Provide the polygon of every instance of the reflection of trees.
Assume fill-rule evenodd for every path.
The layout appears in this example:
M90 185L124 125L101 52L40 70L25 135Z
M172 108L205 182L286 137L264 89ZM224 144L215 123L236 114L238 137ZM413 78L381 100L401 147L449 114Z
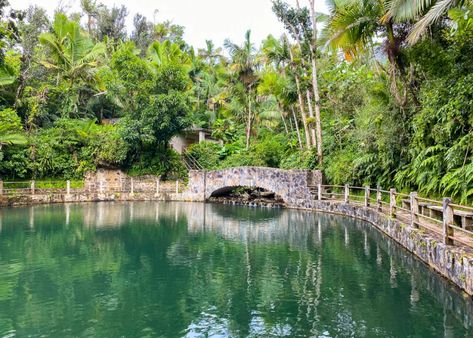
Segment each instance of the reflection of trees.
M61 336L71 327L70 335L118 336L122 335L179 336L194 333L216 333L240 336L265 336L269 335L316 336L328 332L332 335L368 336L373 335L405 336L410 334L402 328L409 327L427 336L438 335L443 322L448 330L462 331L458 321L471 329L473 314L471 304L439 277L431 273L417 260L365 223L340 217L323 215L299 211L254 209L200 204L143 202L139 203L106 203L75 205L40 206L1 210L0 255L0 336L15 328L19 336L27 334L26 328L34 328L36 332L46 331Z

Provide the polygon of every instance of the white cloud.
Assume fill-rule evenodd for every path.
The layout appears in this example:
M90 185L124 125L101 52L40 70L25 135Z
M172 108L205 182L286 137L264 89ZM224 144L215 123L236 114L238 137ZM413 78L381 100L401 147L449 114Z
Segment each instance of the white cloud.
M211 39L218 45L222 45L226 37L237 43L243 40L245 31L251 28L253 41L258 43L269 34L277 36L283 33L283 27L271 10L271 0L154 0L102 0L101 2L109 7L123 5L129 9L129 15L127 19L127 27L131 33L133 16L137 13L144 14L151 22L155 19L159 21L168 20L185 27L185 41L196 47L204 47L206 39ZM18 9L24 9L31 5L37 5L46 9L51 16L57 7L59 1L51 0L10 0L11 7ZM78 11L80 0L62 0L62 4L66 4L71 11ZM327 11L323 0L316 0L317 6L317 11ZM308 0L300 0L301 5L307 4ZM295 5L296 0L288 0L289 3Z

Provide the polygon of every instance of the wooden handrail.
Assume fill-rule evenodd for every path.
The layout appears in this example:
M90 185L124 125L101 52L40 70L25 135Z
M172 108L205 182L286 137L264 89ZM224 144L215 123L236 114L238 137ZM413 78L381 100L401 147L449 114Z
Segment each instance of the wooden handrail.
M351 203L355 200L361 203L365 207L374 209L381 213L385 214L394 218L401 218L413 227L418 228L420 227L441 236L445 244L453 245L457 242L468 246L473 247L473 231L466 227L473 227L473 207L456 204L452 203L450 198L445 198L441 201L418 196L416 192L408 194L396 192L395 189L385 190L378 188L352 186L328 185L323 185L324 190L333 188L340 189L344 188L343 193L323 193L324 196L330 196L329 201L338 201L344 203ZM434 212L438 214L441 219L437 219L428 214L423 213L427 210L430 213ZM454 218L461 218L462 222L462 226L457 225ZM349 194L354 190L358 191L358 194ZM407 204L408 208L403 206Z

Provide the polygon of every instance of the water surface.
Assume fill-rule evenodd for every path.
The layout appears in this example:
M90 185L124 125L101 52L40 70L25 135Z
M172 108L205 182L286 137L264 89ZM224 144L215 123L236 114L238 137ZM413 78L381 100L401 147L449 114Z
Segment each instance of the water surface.
M471 302L460 292L368 224L348 218L300 211L256 209L205 204L135 202L122 203L74 204L5 209L0 209L0 337L281 337L472 337L473 311Z

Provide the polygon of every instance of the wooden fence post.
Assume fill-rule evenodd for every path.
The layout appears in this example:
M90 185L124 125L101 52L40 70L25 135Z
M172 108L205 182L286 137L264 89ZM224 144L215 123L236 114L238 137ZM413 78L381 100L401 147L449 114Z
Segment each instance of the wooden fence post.
M394 189L390 189L390 213L391 217L395 218L396 216L396 190Z
M176 185L176 194L180 193L179 192L179 182L177 179L175 183Z
M443 237L444 243L448 245L452 245L453 243L454 229L449 226L454 223L454 214L453 209L450 205L452 201L450 198L444 198L442 208L443 206Z
M4 185L3 180L0 180L0 196L4 195L3 194L3 187Z
M418 200L418 196L417 192L411 192L410 195L411 218L411 226L415 228L419 228L418 221L419 223L419 219L418 215L419 211Z
M382 198L381 187L379 185L377 186L376 197L377 207L378 211L382 211Z
M322 199L322 185L320 184L318 184L318 200L321 201Z
M70 180L67 180L66 183L66 194L69 195L70 195L71 189L71 184Z
M365 189L364 205L365 207L369 207L370 205L370 187L368 186L366 186Z
M35 193L35 182L33 179L31 182L31 194L34 195Z
M350 188L349 190L349 185L345 185L344 196L344 201L347 205L349 202L349 194Z

